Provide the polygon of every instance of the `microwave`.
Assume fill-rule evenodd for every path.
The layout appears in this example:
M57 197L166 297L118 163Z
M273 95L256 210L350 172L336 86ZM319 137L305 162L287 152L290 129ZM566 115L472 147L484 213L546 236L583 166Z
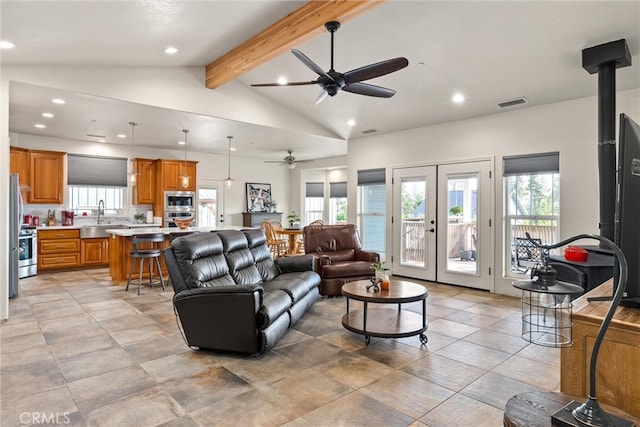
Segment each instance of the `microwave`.
M172 212L195 211L196 202L195 197L195 192L185 191L164 191L164 208L165 212Z

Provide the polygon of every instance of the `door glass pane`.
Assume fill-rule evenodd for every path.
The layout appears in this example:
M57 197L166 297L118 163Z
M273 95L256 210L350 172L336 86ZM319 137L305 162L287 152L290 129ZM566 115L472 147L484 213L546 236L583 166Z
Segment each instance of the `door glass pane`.
M198 188L198 214L197 218L199 227L216 227L217 209L217 188Z
M478 174L468 174L466 175L450 175L447 180L448 194L448 202L447 209L449 214L447 232L447 270L452 272L473 274L477 274L477 261L478 257L476 244L478 235L477 228L477 204Z
M426 177L408 177L402 179L401 187L402 201L402 213L400 262L405 265L409 265L419 267L425 267L426 263L425 252L425 212L427 211L426 186Z
M378 252L382 261L386 261L385 244L385 226L386 222L385 213L386 200L384 184L373 184L371 185L363 185L358 187L359 195L359 199L358 228L363 249L370 251Z

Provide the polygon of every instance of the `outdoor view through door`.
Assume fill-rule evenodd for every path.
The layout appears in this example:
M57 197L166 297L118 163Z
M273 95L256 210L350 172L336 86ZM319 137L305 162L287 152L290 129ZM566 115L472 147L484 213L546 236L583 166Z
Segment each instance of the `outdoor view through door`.
M491 290L494 282L489 270L493 263L490 223L492 216L492 193L490 181L491 161L473 162L393 169L393 274L408 277Z

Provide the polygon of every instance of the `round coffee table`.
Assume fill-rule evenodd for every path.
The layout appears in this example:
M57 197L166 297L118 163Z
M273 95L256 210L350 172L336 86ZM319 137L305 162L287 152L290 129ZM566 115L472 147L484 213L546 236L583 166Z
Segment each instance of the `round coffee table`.
M426 312L426 299L428 295L427 288L415 283L392 279L389 289L376 291L367 288L371 283L368 279L346 283L342 288L342 293L346 298L346 313L342 318L342 323L345 328L353 332L364 335L366 344L369 344L371 336L386 338L397 338L418 335L422 344L426 344L428 339L424 333L427 329ZM402 309L403 304L422 300L422 315L411 311ZM349 303L350 299L364 302L364 308L350 311ZM384 307L368 307L368 303L381 304L397 304L397 309Z

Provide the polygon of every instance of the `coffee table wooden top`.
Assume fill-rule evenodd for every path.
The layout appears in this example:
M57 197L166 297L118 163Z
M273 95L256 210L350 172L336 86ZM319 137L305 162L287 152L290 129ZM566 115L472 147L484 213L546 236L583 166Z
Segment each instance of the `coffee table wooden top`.
M357 300L375 303L405 303L423 300L427 297L428 292L426 287L415 283L401 280L391 279L389 289L381 289L375 293L372 288L367 291L367 286L371 285L370 280L363 280L346 283L342 288L342 294L347 297Z

